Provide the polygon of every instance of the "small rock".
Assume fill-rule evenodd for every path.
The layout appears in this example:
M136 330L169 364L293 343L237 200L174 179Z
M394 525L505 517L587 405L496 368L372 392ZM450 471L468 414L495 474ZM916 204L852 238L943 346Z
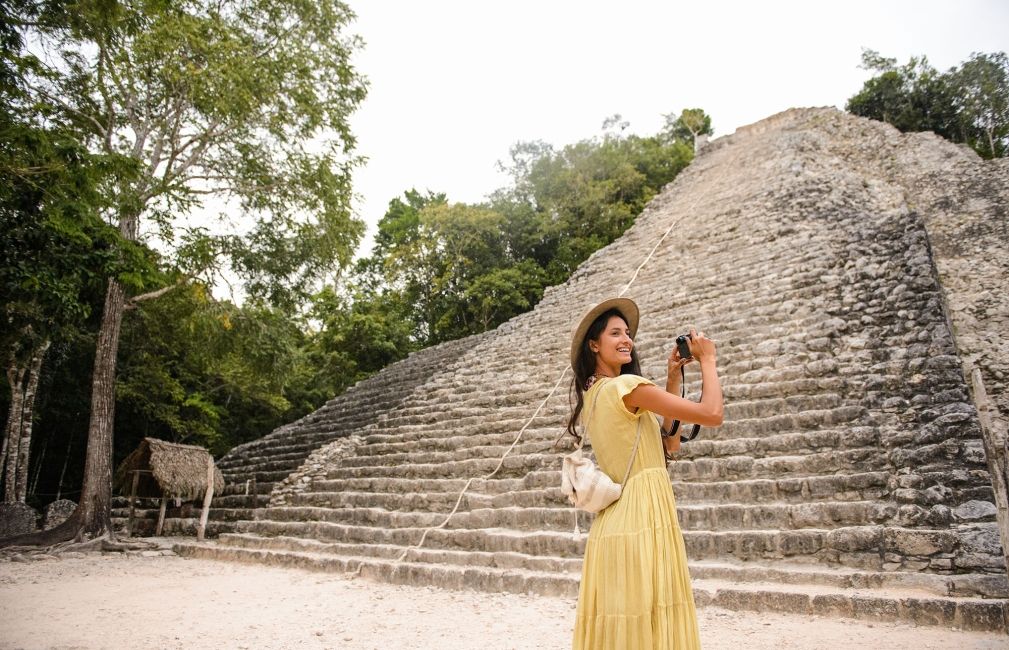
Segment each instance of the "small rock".
M149 558L152 557L158 557L162 556L162 551L148 550L147 551L143 551L139 554L143 557ZM209 475L209 469L208 471L208 477Z

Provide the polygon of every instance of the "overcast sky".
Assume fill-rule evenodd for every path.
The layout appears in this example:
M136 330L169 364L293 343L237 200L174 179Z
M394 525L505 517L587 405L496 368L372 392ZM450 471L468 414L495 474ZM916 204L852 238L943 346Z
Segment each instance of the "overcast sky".
M600 134L604 118L621 113L633 133L649 135L658 131L663 114L698 106L712 116L716 137L793 106L842 106L870 75L858 67L863 46L903 61L922 53L941 71L958 64L975 51L1009 51L1009 0L931 0L814 2L708 0L704 2L656 1L453 1L347 0L359 17L352 27L367 43L356 57L357 68L370 80L370 94L352 121L359 152L370 160L355 175L356 211L369 225L369 241L390 200L410 188L446 192L450 201L477 202L508 181L495 168L517 141L540 140L559 146Z

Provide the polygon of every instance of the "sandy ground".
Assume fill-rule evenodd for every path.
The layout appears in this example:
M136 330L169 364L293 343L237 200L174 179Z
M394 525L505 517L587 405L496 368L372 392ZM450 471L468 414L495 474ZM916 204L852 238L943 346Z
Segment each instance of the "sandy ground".
M141 648L170 649L180 648L397 650L402 649L479 650L569 649L575 604L573 600L519 595L445 591L433 588L396 586L330 574L166 556L150 557L90 554L84 557L24 562L0 561L0 648L53 649ZM709 649L887 648L923 650L945 648L1008 648L1009 636L924 627L864 623L809 617L744 613L708 608L698 611L704 648Z

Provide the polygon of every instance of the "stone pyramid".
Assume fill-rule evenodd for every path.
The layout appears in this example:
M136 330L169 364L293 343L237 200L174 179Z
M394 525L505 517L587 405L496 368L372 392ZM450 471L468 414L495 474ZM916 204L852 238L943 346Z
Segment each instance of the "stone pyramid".
M565 284L549 289L538 307L489 332L424 351L392 366L303 419L228 454L219 463L233 487L214 503L218 542L176 546L183 555L347 571L389 581L574 596L590 519L571 510L559 491L560 456L571 442L561 434L569 410L567 356L571 326L589 305L622 292L637 301L643 312L637 342L645 375L661 382L672 339L693 323L717 341L726 403L725 423L690 443L669 469L699 604L960 626L969 629L1006 629L1009 593L988 467L965 369L978 364L992 399L995 427L1005 429L1009 276L1006 224L1009 164L981 161L973 152L928 134L903 135L889 126L828 109L792 109L714 141L651 203L622 238L591 256Z

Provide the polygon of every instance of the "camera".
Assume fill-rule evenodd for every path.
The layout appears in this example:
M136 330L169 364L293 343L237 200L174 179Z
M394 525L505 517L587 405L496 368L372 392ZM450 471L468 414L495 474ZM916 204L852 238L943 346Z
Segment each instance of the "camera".
M691 338L691 334L685 334L677 336L676 343L680 358L684 360L693 358L692 357L688 342Z

